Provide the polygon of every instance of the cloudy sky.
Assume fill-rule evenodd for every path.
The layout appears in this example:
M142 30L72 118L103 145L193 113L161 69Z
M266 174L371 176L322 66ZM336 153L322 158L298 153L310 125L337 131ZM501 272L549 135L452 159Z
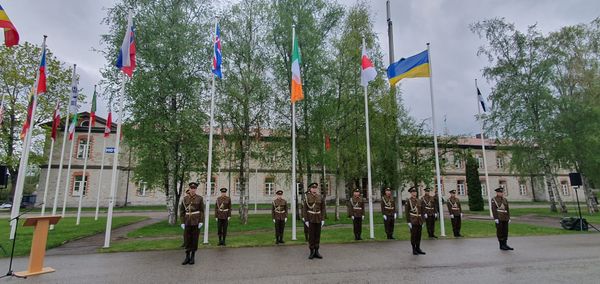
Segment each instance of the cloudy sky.
M433 87L436 98L436 119L439 133L443 133L445 126L450 134L474 134L479 132L479 127L474 118L477 108L473 80L478 77L481 91L487 96L491 87L481 76L481 70L488 62L476 56L476 50L483 42L468 30L469 24L492 17L504 17L510 22L514 22L519 29L525 29L528 25L537 24L544 33L556 30L563 26L589 22L600 15L600 0L573 0L567 1L551 0L500 0L496 1L464 0L392 0L392 19L394 27L394 51L396 59L409 56L424 50L427 42L431 42L431 58L433 69ZM101 79L99 69L106 64L105 59L92 49L100 47L100 35L108 30L100 23L106 12L105 8L113 6L114 0L56 0L52 1L32 0L0 0L0 3L20 32L21 40L40 44L44 33L48 36L48 45L59 58L69 64L76 63L81 77L80 86L85 94L91 96L93 85ZM411 79L402 81L401 91L404 102L411 114L419 121L431 116L428 79ZM385 0L371 0L371 9L375 22L375 28L385 55L384 62L388 62L388 45ZM357 0L338 0L345 5L353 5ZM105 115L106 111L104 105L99 107L99 115Z

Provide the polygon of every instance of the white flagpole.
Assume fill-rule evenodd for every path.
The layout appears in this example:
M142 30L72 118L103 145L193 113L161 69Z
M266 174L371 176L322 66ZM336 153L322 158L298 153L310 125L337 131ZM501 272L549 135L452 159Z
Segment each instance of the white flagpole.
M97 221L98 220L99 208L100 196L100 192L102 188L102 178L104 167L104 161L106 149L106 143L107 137L104 137L103 140L102 155L101 162L101 166L98 179L98 185L96 202L95 219L93 220Z
M52 215L56 215L57 208L58 204L58 194L60 186L62 169L63 168L63 164L65 148L67 141L67 133L69 128L71 104L70 103L71 98L69 98L67 105L67 109L65 119L65 125L63 133L63 137L61 153L57 178L54 199L53 204ZM76 64L73 65L72 82L73 86L76 79ZM55 225L51 225L50 228L53 229Z
M90 115L90 120L88 123L88 127L87 138L85 146L83 152L84 150L83 156L84 154L84 164L82 176L82 181L84 181L83 185L84 183L83 189L80 188L80 193L78 203L78 208L76 221L76 225L80 225L80 217L81 213L83 196L85 192L86 188L88 188L89 184L89 180L88 180L86 175L88 158L89 154L88 155L89 149L91 132L92 124L91 117ZM94 96L96 92L96 86L94 86Z
M297 196L296 175L296 143L295 138L296 140L295 133L295 103L293 100L291 104L292 110L292 163L291 184L291 188L292 200L291 204L292 214L292 240L297 240L297 212L296 205L297 207L296 194ZM292 49L293 49L295 34L295 25L292 25Z
M430 85L431 106L432 110L432 128L434 136L434 145L435 159L436 175L438 191L437 193L438 197L438 201L440 224L440 236L445 237L445 229L443 209L442 198L442 193L441 174L439 160L438 146L436 126L435 104L434 97L432 78L432 64L430 48L430 44L427 42L428 58L429 63Z
M112 225L113 209L115 203L116 197L117 188L118 166L119 162L118 158L120 150L120 137L121 129L124 119L123 110L126 76L124 72L121 72L122 80L121 84L120 97L119 107L118 111L119 115L119 120L117 124L117 128L115 136L115 148L114 152L112 168L111 185L111 189L109 197L109 202L106 225L105 234L104 248L110 247L110 241Z
M46 205L45 204L47 200L48 187L49 183L50 174L54 148L55 138L51 136L51 143L49 156L48 161L47 173L46 176L44 190L42 205L41 212L41 216L44 216L45 214ZM57 105L56 110L60 109L59 108L58 102ZM53 124L54 122L54 116L53 118Z
M484 121L481 117L481 108L479 98L479 94L477 93L476 92L478 111L478 117L481 119L481 123L480 127L482 152L484 167L485 178L488 203L488 207L490 215L493 219L493 215L491 207L491 196L489 184L489 178L488 174L486 154L484 130ZM477 81L475 78L475 82L476 90L478 90Z
M369 131L369 124L368 101L368 81L364 87L364 92L365 114L366 129L367 163L368 190L368 196L369 216L369 220L370 238L374 239L373 209L372 183L371 170L370 136ZM363 35L362 40L363 49L366 49L364 36Z
M23 145L18 174L13 201L13 205L11 209L11 224L10 239L14 239L16 230L16 222L15 218L20 214L20 206L22 199L25 177L27 170L31 139L35 121L35 113L37 105L37 90L39 82L39 77L40 73L38 69L36 79L33 87L32 94L33 98L31 115L29 129L26 130L25 140ZM44 35L42 47L42 54L40 58L43 56L46 48L46 35Z

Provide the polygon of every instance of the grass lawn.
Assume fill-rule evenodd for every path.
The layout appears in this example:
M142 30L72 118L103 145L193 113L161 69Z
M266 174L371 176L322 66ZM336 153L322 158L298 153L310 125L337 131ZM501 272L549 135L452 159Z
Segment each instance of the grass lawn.
M76 217L66 217L59 221L53 230L49 231L47 245L47 249L53 248L61 245L66 242L97 234L105 231L106 223L106 218L95 221L93 217L82 217L79 226L74 226ZM33 227L22 227L23 221L20 220L15 247L15 256L21 256L28 255L30 251L31 243L33 232ZM9 240L10 228L9 222L3 221L0 224L0 244L6 251L6 253L0 250L0 257L9 257L12 246L12 240ZM147 217L129 216L124 217L113 217L113 228L119 227L144 220Z
M178 226L169 226L166 221L144 227L129 233L127 240L113 242L110 248L100 250L104 252L163 250L180 249L182 242L182 229ZM260 215L251 215L247 225L241 225L240 221L235 217L231 219L227 241L227 247L245 247L268 246L274 245L274 230L270 215L264 214ZM338 222L327 220L322 232L321 243L355 243L351 225L351 219L344 218ZM571 234L576 232L553 228L521 224L514 222L510 224L510 236L527 236L540 235ZM491 221L472 220L463 222L461 233L468 237L495 237L495 227ZM363 221L363 232L362 236L365 241L386 241L381 214L375 214L375 240L369 240L368 217ZM291 222L288 218L285 235L286 245L296 245L305 244L302 223L298 222L297 241L291 241ZM408 228L404 220L398 220L395 227L395 238L401 240L406 240L410 238ZM217 247L216 223L212 218L209 230L209 245L205 246L201 244L199 248L212 248ZM450 222L446 219L446 235L452 235ZM424 237L428 236L424 227L423 231ZM439 226L436 226L436 230L439 236ZM202 242L202 231L199 242Z

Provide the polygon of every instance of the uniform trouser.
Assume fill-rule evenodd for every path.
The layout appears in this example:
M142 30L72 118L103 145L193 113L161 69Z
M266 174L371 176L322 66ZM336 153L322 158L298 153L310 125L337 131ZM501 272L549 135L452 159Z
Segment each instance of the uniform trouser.
M309 247L311 250L314 249L319 249L321 232L321 223L314 223L310 222L308 227L308 231Z
M458 236L460 235L461 223L461 219L460 214L456 214L458 215L452 215L454 216L451 220L454 236Z
M283 238L283 236L285 225L285 220L276 220L275 223L275 232L276 238Z
M384 215L386 216L386 220L384 220L384 224L386 235L389 237L393 235L394 229L394 225L395 221L394 219L394 215Z
M413 246L420 247L422 230L422 225L414 224L412 224L411 233L411 243Z
M434 230L435 232L435 216L434 214L430 214L425 220L428 234L429 237L433 237L435 235Z
M499 241L506 241L508 237L508 221L499 221L498 225L497 223L496 225L497 237Z
M228 219L218 219L218 236L221 237L226 237L227 233L228 223Z
M359 238L362 233L362 217L354 217L353 222L353 228L354 234L356 238Z
M184 231L184 246L187 252L188 251L196 251L198 247L199 231L199 229L197 225L191 225L193 226L186 225Z

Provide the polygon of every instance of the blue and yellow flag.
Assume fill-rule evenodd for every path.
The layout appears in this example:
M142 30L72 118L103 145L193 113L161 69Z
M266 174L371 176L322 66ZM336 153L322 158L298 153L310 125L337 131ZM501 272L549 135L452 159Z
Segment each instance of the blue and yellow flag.
M429 60L428 49L418 54L407 58L403 58L396 62L390 65L387 70L387 74L391 85L394 85L402 79L407 78L430 77L429 64Z

